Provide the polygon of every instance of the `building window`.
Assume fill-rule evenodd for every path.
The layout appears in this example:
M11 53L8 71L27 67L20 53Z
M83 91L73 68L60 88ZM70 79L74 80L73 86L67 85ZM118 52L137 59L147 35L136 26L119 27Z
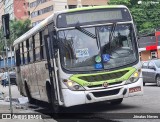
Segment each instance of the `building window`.
M39 20L41 21L37 21L32 23L32 27L36 26L38 24L42 21L44 20Z
M77 8L77 5L68 5L69 10L70 9Z
M30 15L30 11L28 11L28 15Z
M41 15L48 12L53 11L53 5L48 7L47 7L43 9L36 11L31 13L31 18Z
M49 1L51 0L37 0L31 3L30 4L30 8L38 6L38 5Z
M90 5L84 5L81 7L88 7Z
M37 5L37 1L33 1L35 2L30 3L30 8L38 6Z
M157 52L155 51L151 51L151 59L153 59L157 58Z
M35 57L36 61L39 60L40 60L40 36L38 32L34 37L35 43L35 49L34 47L35 53Z

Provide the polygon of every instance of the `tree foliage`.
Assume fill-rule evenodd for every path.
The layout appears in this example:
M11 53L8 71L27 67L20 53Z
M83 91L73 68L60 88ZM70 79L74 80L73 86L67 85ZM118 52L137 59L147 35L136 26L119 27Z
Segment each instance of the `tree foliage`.
M11 20L10 23L10 39L7 40L7 45L10 46L12 45L15 39L16 39L29 30L30 28L31 21L28 19L27 19L23 21L21 20ZM0 31L0 41L1 39L0 44L0 49L1 51L4 45L4 41L3 32L1 28Z
M155 30L156 28L160 27L160 0L154 1L154 2L150 0L145 0L141 1L141 2L138 0L115 0L110 0L109 4L119 5L121 4L125 5L129 8L131 12L135 22L137 26L138 31L140 34L143 33L151 32ZM138 5L138 1L141 3L139 4ZM159 1L159 5L158 3Z

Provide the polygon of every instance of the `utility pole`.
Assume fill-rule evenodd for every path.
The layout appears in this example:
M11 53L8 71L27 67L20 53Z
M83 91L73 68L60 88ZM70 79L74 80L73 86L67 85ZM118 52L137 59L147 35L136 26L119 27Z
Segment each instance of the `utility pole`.
M6 65L5 66L7 70L7 74L9 74L7 76L9 84L9 93L10 107L11 114L13 114L12 101L11 89L10 78L9 72L8 59L8 52L7 43L7 39L9 39L10 32L9 31L9 14L4 14L6 15L2 15L2 19L3 31L5 39L5 44L6 58L6 64L5 62Z

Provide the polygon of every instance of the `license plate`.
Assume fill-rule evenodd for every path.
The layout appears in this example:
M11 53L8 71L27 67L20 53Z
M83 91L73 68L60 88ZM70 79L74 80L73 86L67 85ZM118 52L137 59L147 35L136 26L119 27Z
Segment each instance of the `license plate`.
M138 87L130 88L129 89L129 93L131 93L141 91L141 87L139 85Z

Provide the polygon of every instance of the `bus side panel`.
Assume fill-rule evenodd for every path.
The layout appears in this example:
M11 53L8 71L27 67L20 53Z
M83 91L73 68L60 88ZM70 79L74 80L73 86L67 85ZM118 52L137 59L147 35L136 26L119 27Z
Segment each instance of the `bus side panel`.
M39 91L40 95L40 100L48 102L48 100L46 88L46 81L49 81L49 73L45 66L45 63L46 65L47 61L41 61L36 63L35 62L36 72L37 78Z
M26 65L22 65L24 66L20 66L20 71L19 75L20 79L19 77L20 81L18 82L22 82L21 83L22 87L21 85L22 93L23 95L27 96L25 90L25 80L26 82L28 78L27 76L28 66ZM28 83L29 82L27 82L27 83Z
M40 96L39 91L37 78L36 73L36 68L34 63L30 64L28 66L28 81L30 89L31 94L33 98L40 100Z
M16 80L18 88L19 91L21 95L26 96L26 93L24 92L22 80L21 73L21 69L19 65L16 69Z

